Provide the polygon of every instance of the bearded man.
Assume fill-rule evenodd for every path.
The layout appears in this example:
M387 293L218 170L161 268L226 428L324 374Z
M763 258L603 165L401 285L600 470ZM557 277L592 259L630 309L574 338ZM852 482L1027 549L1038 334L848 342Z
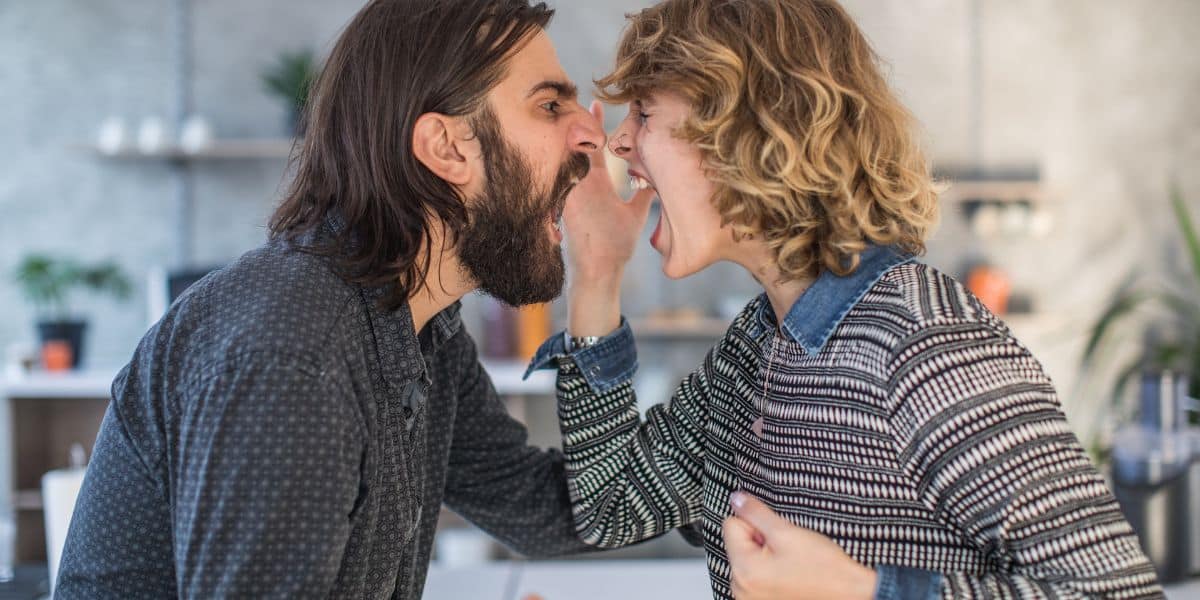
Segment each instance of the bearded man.
M585 550L575 533L561 454L528 446L525 428L508 416L458 316L458 300L477 289L513 305L550 301L560 293L564 277L559 221L570 189L588 172L590 154L605 143L599 121L581 106L544 30L554 11L526 0L374 0L362 9L340 36L311 95L306 136L296 150L294 182L270 222L269 242L191 287L144 337L128 365L118 375L69 532L56 589L58 598L264 597L420 598L438 514L443 503L522 554L541 557Z

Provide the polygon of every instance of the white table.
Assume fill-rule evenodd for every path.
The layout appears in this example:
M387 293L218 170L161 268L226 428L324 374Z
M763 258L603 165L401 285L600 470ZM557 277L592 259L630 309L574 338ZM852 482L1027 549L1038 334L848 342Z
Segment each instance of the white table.
M511 562L494 562L476 566L452 568L431 564L423 596L423 600L520 600L535 593L545 600L683 600L712 598L712 594L705 561L696 559L674 560L638 560L590 560Z
M435 564L431 565L423 597L427 600L521 600L534 592L546 600L675 600L712 598L704 560L595 560L516 562L494 562L472 567L447 568ZM1200 600L1200 578L1164 586L1167 598L1171 600Z

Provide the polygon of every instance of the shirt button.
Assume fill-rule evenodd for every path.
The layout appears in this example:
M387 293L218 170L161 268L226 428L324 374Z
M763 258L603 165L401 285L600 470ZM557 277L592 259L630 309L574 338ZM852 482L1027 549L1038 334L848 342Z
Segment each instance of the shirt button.
M600 366L596 365L597 366L593 366L589 369L589 373L594 377L599 377L601 372Z

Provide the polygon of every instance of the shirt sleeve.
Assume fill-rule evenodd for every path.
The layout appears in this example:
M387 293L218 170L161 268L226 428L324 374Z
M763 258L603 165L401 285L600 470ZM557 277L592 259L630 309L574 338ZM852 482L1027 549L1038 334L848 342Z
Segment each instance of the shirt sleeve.
M712 355L680 384L669 402L649 408L644 422L640 417L631 381L636 365L634 338L626 322L618 330L594 345L569 354L551 351L538 353L544 358L553 355L558 365L557 389L568 484L574 501L575 525L582 540L599 547L614 548L648 539L694 522L701 516L704 454L704 431L707 415L708 381Z
M940 595L946 598L1037 598L1162 597L1154 572L1104 481L1067 425L1052 385L1035 359L999 325L949 318L914 331L896 348L889 384L891 422L903 468L916 484L921 500L947 524L989 559L994 568L985 573L943 572Z
M344 387L329 379L320 369L284 355L256 352L227 359L222 367L198 378L179 414L179 447L172 450L168 459L177 462L178 479L170 483L176 509L172 517L176 568L180 596L187 598L242 597L327 597L334 583L350 531L350 521L358 497L362 462L366 449L360 411Z
M529 557L542 558L593 550L575 535L562 453L553 449L541 449L529 445L527 429L511 417L498 395L490 378L479 362L474 344L464 332L467 371L460 392L451 445L444 503L450 508L492 535L507 546Z

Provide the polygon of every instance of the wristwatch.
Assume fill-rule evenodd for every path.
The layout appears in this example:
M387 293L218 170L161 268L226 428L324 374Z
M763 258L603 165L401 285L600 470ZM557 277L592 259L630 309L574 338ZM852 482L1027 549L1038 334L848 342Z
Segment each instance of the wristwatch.
M584 336L580 337L570 336L568 332L564 331L565 344L568 352L569 353L591 346L596 345L602 339L601 336Z

